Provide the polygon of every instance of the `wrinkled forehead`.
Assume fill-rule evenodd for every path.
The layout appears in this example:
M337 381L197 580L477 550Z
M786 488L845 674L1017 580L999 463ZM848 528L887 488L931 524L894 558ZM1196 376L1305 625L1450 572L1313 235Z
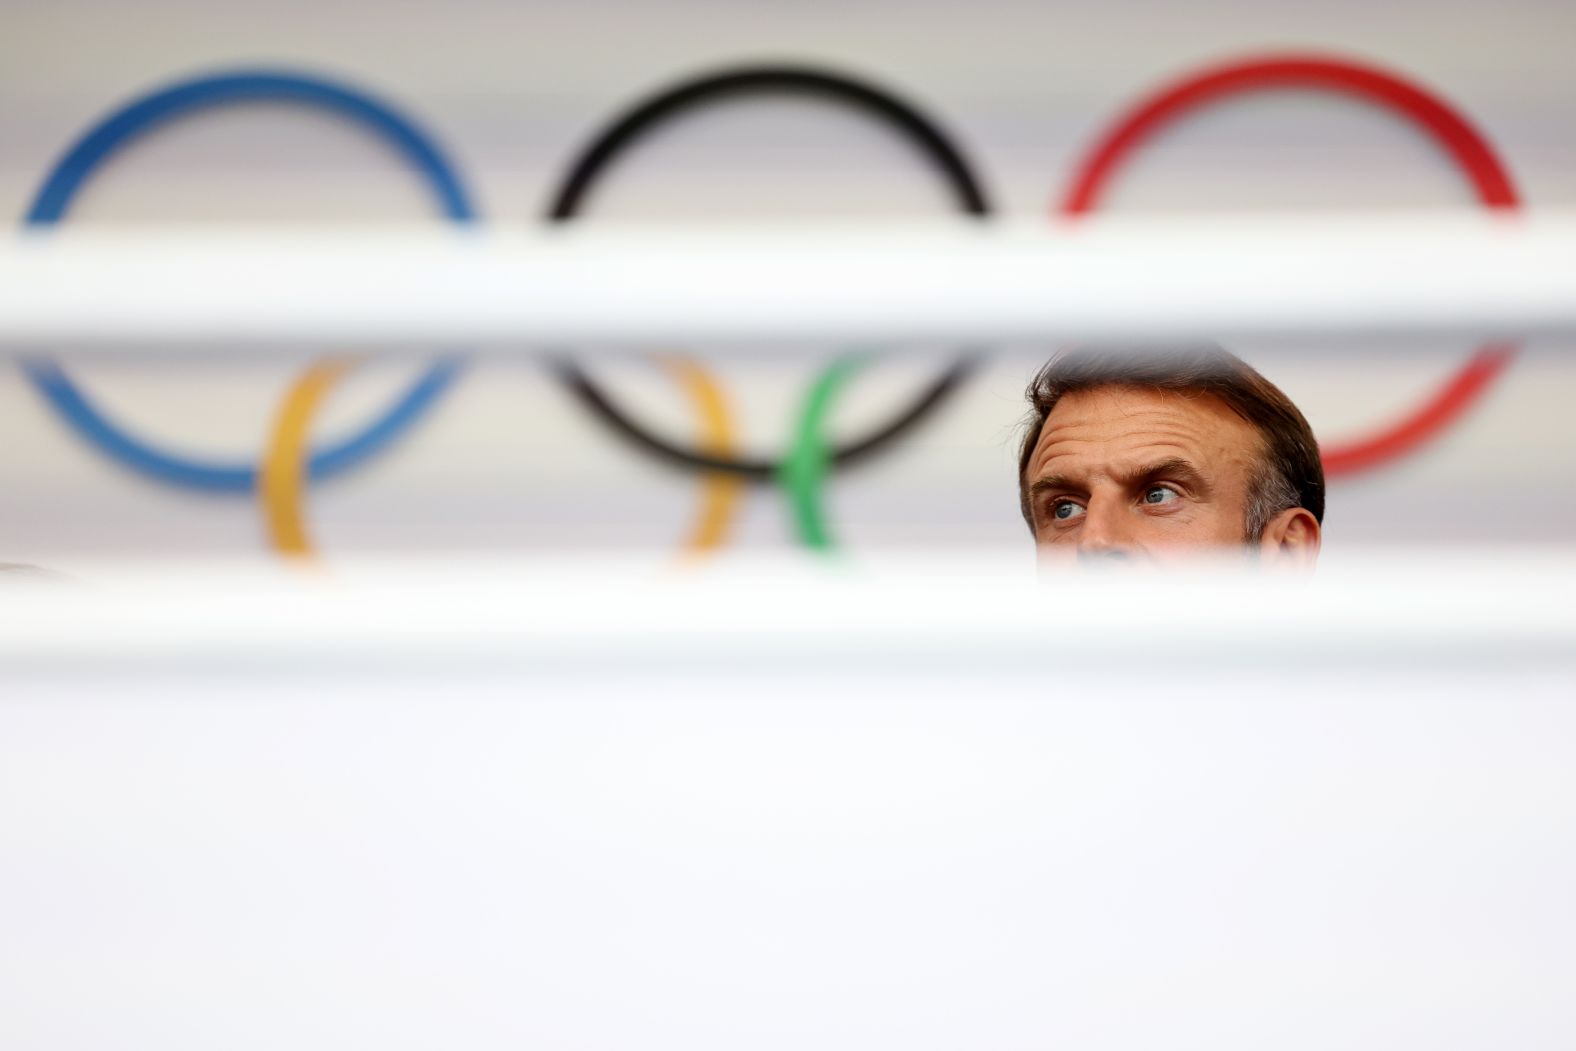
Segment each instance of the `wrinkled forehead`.
M1027 481L1049 474L1068 476L1091 473L1117 473L1163 459L1184 458L1206 473L1219 475L1247 469L1258 456L1262 442L1257 430L1216 396L1203 392L1169 391L1133 387L1105 386L1069 393L1058 400L1042 426L1028 466Z

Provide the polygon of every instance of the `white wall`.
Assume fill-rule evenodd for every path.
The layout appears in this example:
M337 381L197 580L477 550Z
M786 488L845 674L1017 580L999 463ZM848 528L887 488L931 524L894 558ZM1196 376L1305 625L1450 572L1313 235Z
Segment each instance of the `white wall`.
M0 208L19 218L47 167L90 122L128 96L192 71L261 63L321 70L372 89L419 117L463 167L485 216L498 222L535 222L566 160L603 121L644 92L696 70L763 57L838 66L885 83L925 106L964 141L1002 211L1039 214L1062 189L1080 152L1125 105L1174 75L1230 55L1287 47L1342 51L1411 76L1452 100L1494 140L1530 207L1576 204L1576 75L1567 56L1576 10L1555 0L1478 3L1001 3L488 3L68 2L0 7ZM423 426L392 453L313 494L313 528L328 552L406 547L674 544L694 513L695 482L631 452L583 416L539 368L496 362L476 366ZM684 122L624 159L586 218L922 214L950 206L936 183L892 137L815 102L763 99L733 103ZM127 149L78 201L71 222L401 220L432 212L422 188L363 133L305 111L254 106L193 117ZM1285 93L1213 108L1162 137L1120 182L1109 208L1473 206L1464 182L1412 128L1351 102ZM1331 489L1330 548L1369 542L1576 540L1576 444L1563 419L1576 372L1568 347L1533 348L1463 423L1420 455ZM253 500L174 491L125 473L82 445L10 367L0 375L0 558L60 562L91 553L261 552L262 532ZM1019 350L1004 353L907 446L837 481L831 500L837 533L855 548L902 544L1025 545L1011 474L1023 383L1039 356ZM286 366L226 367L154 363L76 369L94 395L142 434L210 454L256 452L293 370ZM1327 439L1387 420L1441 380L1456 357L1349 347L1300 356L1236 347L1288 390ZM752 448L781 449L812 370L788 363L721 370ZM921 382L927 365L906 361L872 369L834 414L835 433L861 432ZM661 372L636 362L607 372L624 398L671 434L686 436L698 426ZM386 365L359 374L330 404L323 431L341 434L389 395L409 368ZM752 495L737 535L743 545L779 545L791 536L781 498L766 489Z

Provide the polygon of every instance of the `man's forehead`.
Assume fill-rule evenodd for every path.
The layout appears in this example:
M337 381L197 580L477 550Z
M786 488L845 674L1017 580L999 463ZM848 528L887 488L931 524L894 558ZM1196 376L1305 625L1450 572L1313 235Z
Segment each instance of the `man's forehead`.
M1259 442L1256 430L1222 401L1211 394L1110 386L1072 392L1059 399L1043 425L1030 463L1029 478L1033 478L1052 466L1096 466L1095 462L1140 460L1150 453L1194 459L1202 469L1250 459Z

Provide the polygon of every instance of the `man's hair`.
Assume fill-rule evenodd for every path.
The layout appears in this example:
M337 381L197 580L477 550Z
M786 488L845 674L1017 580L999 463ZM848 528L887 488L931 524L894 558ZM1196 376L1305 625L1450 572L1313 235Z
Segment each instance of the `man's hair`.
M1259 463L1249 479L1245 532L1248 541L1258 541L1270 519L1288 508L1303 507L1322 523L1324 508L1324 476L1317 443L1305 418L1285 394L1242 360L1219 347L1205 346L1158 352L1118 352L1108 354L1079 349L1057 355L1033 378L1025 394L1031 406L1020 454L1018 472L1021 510L1030 529L1034 529L1027 471L1045 421L1060 399L1067 394L1099 388L1123 387L1215 396L1260 433Z

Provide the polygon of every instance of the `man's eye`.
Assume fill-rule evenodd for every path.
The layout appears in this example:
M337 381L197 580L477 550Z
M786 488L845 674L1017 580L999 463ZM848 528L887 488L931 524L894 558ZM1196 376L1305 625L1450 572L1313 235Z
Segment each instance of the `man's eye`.
M1148 488L1144 495L1144 502L1148 505L1164 505L1172 503L1180 499L1179 494L1169 486L1157 485Z
M1052 505L1051 512L1053 519L1060 521L1065 521L1082 515L1085 509L1079 504L1066 500L1061 500Z

